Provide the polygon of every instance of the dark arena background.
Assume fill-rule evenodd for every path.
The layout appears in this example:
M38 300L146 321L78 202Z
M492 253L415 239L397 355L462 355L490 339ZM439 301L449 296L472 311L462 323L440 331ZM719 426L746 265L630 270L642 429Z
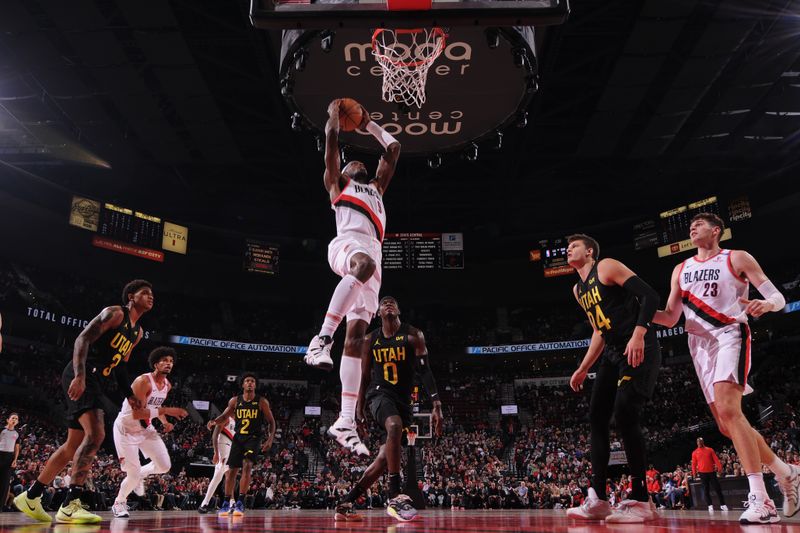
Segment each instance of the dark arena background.
M800 246L800 0L528 0L347 2L214 0L3 0L0 5L0 419L19 414L17 460L2 464L1 531L259 531L450 532L738 531L749 483L731 439L720 433L703 396L690 355L683 317L673 328L654 326L663 357L655 389L640 415L648 466L646 482L658 519L630 526L567 517L566 510L584 503L591 482L589 405L596 368L578 393L568 383L588 349L592 329L572 290L579 278L567 261L567 236L584 232L600 242L601 256L621 260L667 301L673 268L696 253L688 228L695 213L712 212L723 219L722 248L749 251L786 300L785 308L750 320L749 379L755 391L743 399L743 413L782 462L800 465ZM344 325L334 334L332 373L306 366L303 355L320 328L339 276L328 266L328 243L337 233L329 196L323 185L326 109L331 99L354 97L403 146L385 202L381 294L396 297L403 321L423 330L445 417L441 437L431 432L432 401L420 380L412 390L416 446L402 448L403 491L411 493L420 515L404 524L387 515L388 477L382 476L352 504L363 521L334 521L334 511L371 463L344 450L325 433L339 416ZM67 434L67 400L60 380L78 335L105 306L119 305L123 286L134 278L153 284L154 306L140 321L144 334L127 364L131 379L148 371L148 353L162 345L178 352L166 404L189 412L169 433L156 423L172 460L169 472L146 478L144 494L128 496L129 519L110 512L123 477L110 428L123 400L112 386L105 406L105 435L79 501L103 519L99 524L35 523L12 503L32 483ZM243 516L219 517L224 481L203 514L197 513L213 471L211 433L206 426L240 390L240 375L253 371L277 423L275 442L256 461ZM448 39L427 73L426 103L412 107L382 100L382 74L371 45L375 28L426 28L445 27ZM709 512L705 491L691 464L698 436L719 455L718 477L729 511L721 511L716 491ZM605 497L618 506L631 489L628 459L614 420ZM373 174L382 150L377 140L364 132L341 132L341 163L360 159ZM764 482L781 518L768 531L800 531L800 515L786 518L777 477L764 466ZM44 490L42 505L52 518L70 490L70 468L64 468ZM360 434L374 459L382 440L370 415Z

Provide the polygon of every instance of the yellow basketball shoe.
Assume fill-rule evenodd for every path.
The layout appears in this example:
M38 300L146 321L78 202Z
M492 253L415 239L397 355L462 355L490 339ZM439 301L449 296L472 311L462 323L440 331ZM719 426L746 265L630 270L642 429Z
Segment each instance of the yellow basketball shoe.
M29 498L26 491L24 491L14 498L13 502L16 508L33 519L40 522L52 522L52 518L44 509L41 502L41 496L34 498Z
M83 524L91 524L98 523L102 521L101 517L88 511L78 499L73 499L65 506L61 506L56 515L56 521L60 523Z

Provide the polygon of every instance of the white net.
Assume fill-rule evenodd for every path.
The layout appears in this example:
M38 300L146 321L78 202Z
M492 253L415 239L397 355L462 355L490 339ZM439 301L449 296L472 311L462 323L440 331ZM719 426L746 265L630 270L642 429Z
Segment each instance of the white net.
M446 47L446 33L441 27L416 29L377 29L373 35L373 54L383 70L382 97L384 101L399 103L420 108L426 100L425 87L429 68Z

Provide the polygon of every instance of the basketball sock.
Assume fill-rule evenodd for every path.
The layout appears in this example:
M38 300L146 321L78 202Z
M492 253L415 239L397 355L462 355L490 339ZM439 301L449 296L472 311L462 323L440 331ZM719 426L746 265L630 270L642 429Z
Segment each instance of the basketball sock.
M390 473L388 476L389 485L388 489L389 495L388 493L389 498L394 498L399 495L401 491L400 486L400 473Z
M768 495L766 489L762 473L751 473L747 475L749 485L749 489L750 493L755 494L759 500L768 499Z
M773 461L767 465L771 471L775 474L776 477L783 478L788 478L792 472L790 466L783 462L776 454Z
M62 504L62 507L66 507L73 499L80 499L82 495L83 490L83 486L74 485L70 485L66 496Z
M349 503L353 503L360 497L365 494L365 490L359 485L357 483L345 497L344 500Z
M343 354L340 365L340 376L342 385L341 402L341 410L340 417L355 420L355 412L361 380L361 362L359 358Z
M127 498L137 485L140 478L132 476L129 473L123 480L120 485L119 492L115 502L123 503L127 503Z
M37 480L28 488L27 493L28 497L32 499L39 497L42 495L46 487L46 485Z
M350 309L358 296L363 285L355 276L349 274L344 276L335 289L328 308L319 336L325 336L332 337L342 320L344 316Z

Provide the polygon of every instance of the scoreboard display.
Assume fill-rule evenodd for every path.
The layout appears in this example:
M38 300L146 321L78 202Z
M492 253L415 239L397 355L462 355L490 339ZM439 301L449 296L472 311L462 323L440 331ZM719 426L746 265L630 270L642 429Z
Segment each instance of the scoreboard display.
M567 262L567 251L568 243L566 238L557 238L555 239L548 239L539 241L541 258L543 266L543 273L546 278L572 274L574 270Z
M694 248L689 237L689 228L693 217L699 213L705 212L715 214L723 218L723 210L720 199L716 196L712 196L659 213L658 218L649 220L637 224L633 227L634 249L639 250L658 247L658 257L664 257L689 250ZM749 202L746 197L739 197L729 203L727 215L730 222L737 222L751 217ZM732 238L731 228L726 228L721 236L722 241Z
M463 233L442 233L420 232L418 233L387 233L382 244L382 268L389 270L426 270L449 269L464 269Z
M249 239L245 241L244 260L243 267L245 272L267 274L277 274L279 271L279 249L278 245L263 242Z
M189 228L172 222L162 220L161 218L125 207L73 195L69 221L70 225L93 232L92 244L97 247L154 261L164 262L164 250L185 255L187 251Z
M160 218L105 202L100 214L100 223L98 227L98 233L102 236L108 237L116 240L152 249L160 249L163 237L163 224Z

